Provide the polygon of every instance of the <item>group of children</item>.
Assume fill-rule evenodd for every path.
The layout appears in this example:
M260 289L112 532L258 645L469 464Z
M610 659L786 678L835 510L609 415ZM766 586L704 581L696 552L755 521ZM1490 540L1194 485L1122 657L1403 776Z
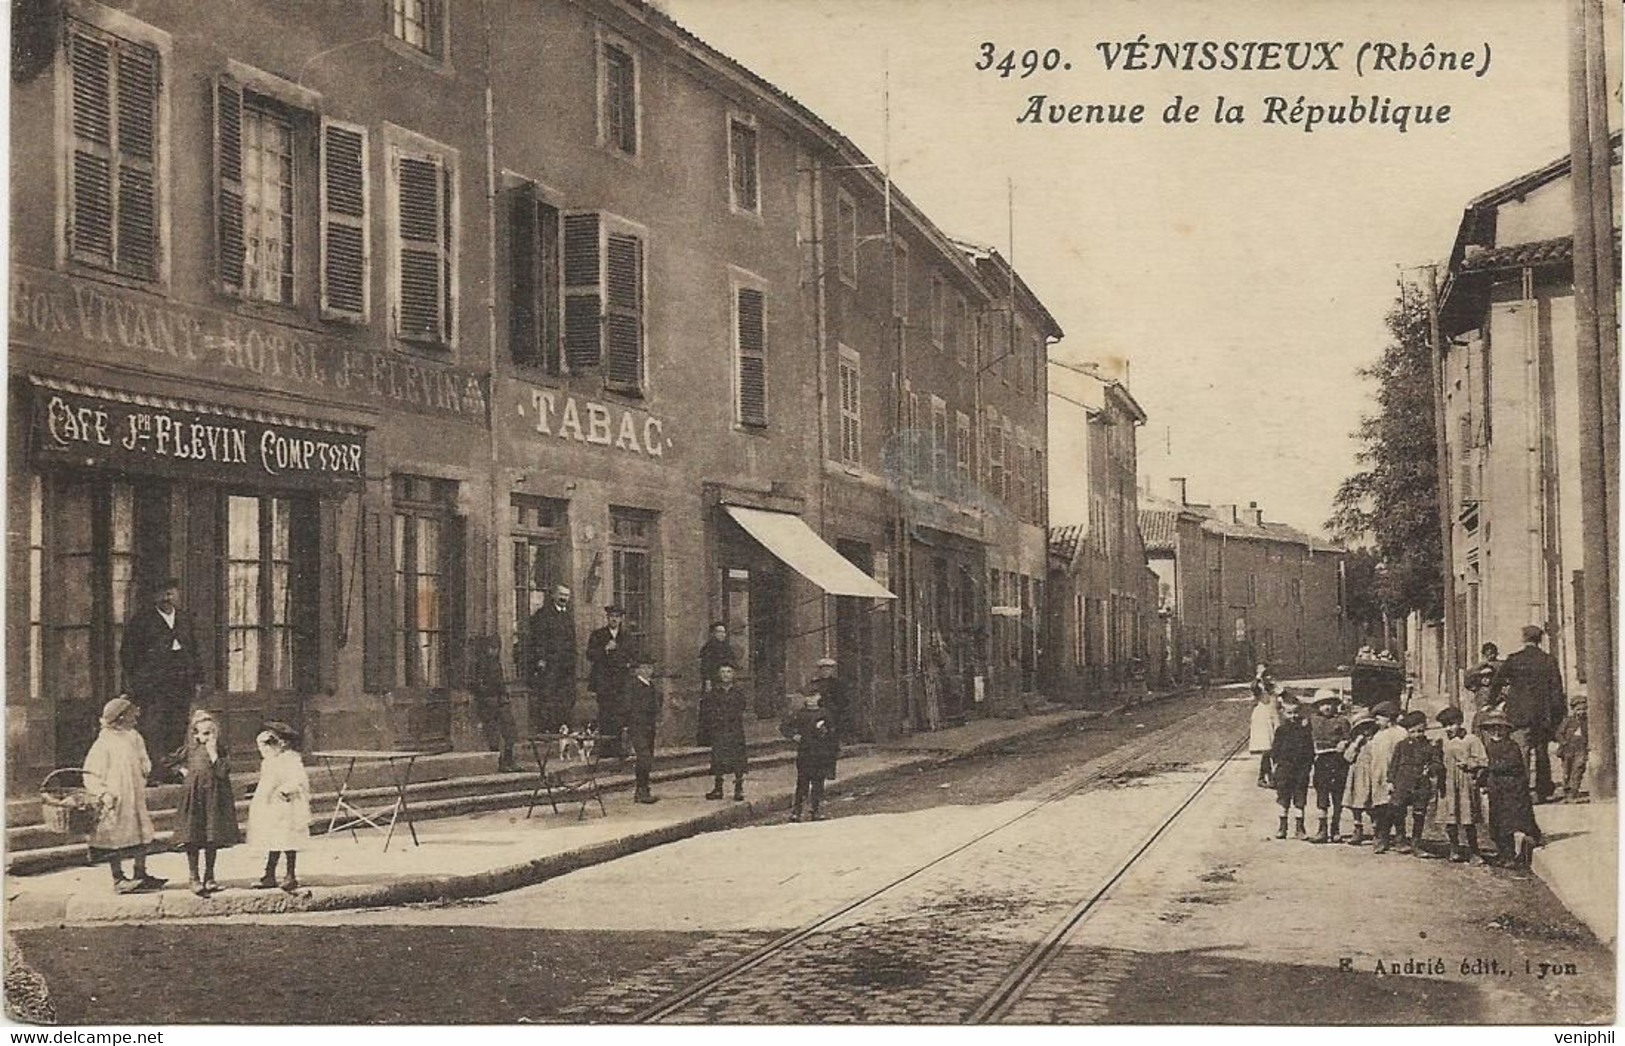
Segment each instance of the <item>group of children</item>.
M157 836L146 800L145 785L152 768L145 741L137 729L140 708L122 695L106 703L100 717L101 729L85 760L86 788L97 798L99 817L88 838L91 860L108 863L116 893L132 893L160 889L168 880L148 874L146 859ZM167 759L185 777L171 845L187 854L190 891L203 898L221 889L215 877L217 851L241 842L227 755L222 751L219 724L210 712L200 709L193 712L185 745ZM260 776L249 804L247 839L249 846L267 851L265 871L254 887L297 891L297 852L308 838L311 816L309 779L298 750L298 734L285 723L268 722L255 738L261 759ZM280 880L276 877L279 861L285 854L287 870ZM125 876L124 859L132 859L134 877Z
M1341 819L1345 807L1354 817L1350 845L1364 845L1368 819L1375 853L1398 852L1425 858L1435 856L1421 845L1428 808L1437 803L1436 821L1446 828L1449 861L1491 860L1479 850L1477 828L1486 823L1496 848L1495 861L1526 867L1540 836L1529 791L1527 765L1504 716L1494 709L1479 716L1472 735L1465 729L1460 709L1446 707L1435 718L1445 735L1438 741L1427 738L1427 718L1421 711L1401 711L1390 701L1346 715L1340 695L1326 688L1308 695L1256 686L1249 749L1260 756L1258 784L1275 790L1279 816L1276 838L1287 839L1290 814L1294 837L1315 843L1342 842ZM1307 836L1305 823L1308 794L1312 788L1319 817L1316 834Z

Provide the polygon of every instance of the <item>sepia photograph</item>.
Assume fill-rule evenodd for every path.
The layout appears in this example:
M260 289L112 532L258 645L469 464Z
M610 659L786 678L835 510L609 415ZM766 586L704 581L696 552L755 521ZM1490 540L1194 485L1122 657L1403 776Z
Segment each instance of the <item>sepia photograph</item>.
M1599 0L11 0L8 122L3 1015L12 1041L137 1046L230 1035L526 1034L525 1025L691 1026L1014 1026L1271 1041L1378 1027L1413 1041L1451 1029L1606 1045L1617 1017L1617 673L1622 6Z

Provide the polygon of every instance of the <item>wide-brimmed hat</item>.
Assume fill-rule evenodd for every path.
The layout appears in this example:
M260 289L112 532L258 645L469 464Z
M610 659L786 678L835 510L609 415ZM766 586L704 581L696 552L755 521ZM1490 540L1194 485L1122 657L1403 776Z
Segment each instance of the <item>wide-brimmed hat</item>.
M1493 726L1510 727L1510 723L1504 713L1497 709L1486 712L1476 718L1475 726L1479 728L1485 728Z
M110 725L119 719L135 706L127 697L119 696L107 701L100 714L100 722L105 726Z
M1341 702L1341 696L1335 691L1328 688L1320 688L1314 691L1308 703L1317 706L1327 702Z
M1425 714L1418 710L1409 710L1400 715L1397 720L1398 725L1407 729L1426 724L1427 718Z
M1399 710L1396 704L1390 701L1383 701L1372 707L1371 712L1372 716L1385 716L1390 719L1397 719L1399 715Z
M838 662L833 658L826 657L817 659L816 666L821 667L836 667Z
M302 740L302 735L289 724L279 721L267 721L262 724L260 733L270 733L289 748L297 748Z

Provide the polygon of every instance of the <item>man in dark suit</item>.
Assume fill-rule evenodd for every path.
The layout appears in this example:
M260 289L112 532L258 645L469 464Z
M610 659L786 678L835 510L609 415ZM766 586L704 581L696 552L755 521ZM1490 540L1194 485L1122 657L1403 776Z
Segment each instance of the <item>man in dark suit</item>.
M624 609L617 605L605 607L606 624L592 632L588 641L586 654L589 664L588 686L598 705L598 734L607 739L601 743L600 757L623 758L621 734L624 724L624 700L632 669L638 656L635 638L625 624Z
M856 735L856 725L853 714L855 710L848 703L844 686L837 674L837 661L826 656L817 661L815 674L809 686L820 694L820 706L835 725L838 737L842 740L849 740Z
M522 670L529 692L529 729L532 734L556 731L568 722L576 697L576 630L570 603L572 590L561 584L554 588L551 600L531 614Z
M192 619L179 605L179 581L173 577L164 581L153 602L139 609L126 625L119 654L125 690L142 709L146 738L154 763L153 780L155 784L173 772L162 768L164 757L180 749L185 741L189 712L202 680L201 666Z
M640 656L628 684L624 699L629 738L635 757L635 802L645 804L657 802L650 792L650 774L655 747L655 737L664 697L653 681L654 665L648 656Z
M1540 648L1544 633L1540 626L1528 625L1522 631L1523 647L1507 657L1496 671L1489 688L1488 707L1499 707L1512 728L1511 736L1534 773L1534 790L1541 800L1549 798L1556 789L1552 780L1548 743L1566 708L1560 667L1554 657Z

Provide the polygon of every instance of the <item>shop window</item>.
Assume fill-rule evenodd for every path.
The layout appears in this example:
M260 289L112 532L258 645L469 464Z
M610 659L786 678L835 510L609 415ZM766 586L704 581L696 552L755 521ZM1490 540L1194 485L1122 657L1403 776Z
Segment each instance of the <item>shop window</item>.
M310 590L319 571L315 538L315 507L307 500L276 496L226 495L224 511L225 547L225 689L231 692L297 689L307 683L300 670L305 651L299 638L300 626L316 612Z
M162 60L159 49L72 19L65 32L70 101L67 244L71 259L144 281L160 278L161 203L163 195L159 110L163 79Z
M396 476L393 518L393 557L396 604L395 679L406 687L434 689L449 685L447 660L453 644L454 593L461 591L461 525L455 514L457 482L409 476Z
M766 394L766 366L765 293L759 288L736 286L734 290L736 347L736 420L743 425L761 427L767 425Z
M411 144L397 144L391 151L390 173L392 242L394 252L393 313L395 334L404 341L432 347L449 348L454 338L456 294L455 257L456 172L454 155L450 150L417 140Z
M513 495L511 499L514 603L515 649L520 649L520 639L528 625L530 615L546 603L553 586L562 583L568 584L566 557L568 546L568 501Z
M639 81L636 57L630 47L619 41L606 39L599 42L599 142L628 156L637 156L640 144L639 109Z
M645 300L644 287L645 243L642 234L621 221L595 212L567 214L564 219L563 277L565 288L564 315L564 351L566 368L577 374L602 366L605 387L618 391L641 393L645 375Z
M657 648L657 619L653 589L653 561L657 516L637 509L610 508L610 537L613 601L625 610L627 623L633 633L642 636L645 652Z
M857 352L843 346L840 349L839 372L840 449L842 463L854 466L861 464L861 410L860 391L861 387L860 358Z
M561 249L560 213L557 207L539 198L536 186L527 182L508 191L510 274L509 337L511 358L517 363L537 367L553 377L562 374Z
M391 0L391 29L393 37L428 56L438 59L444 57L445 18L445 0Z
M747 116L732 115L728 118L730 186L730 201L733 211L751 214L760 214L759 179L759 151L758 132L754 119Z

